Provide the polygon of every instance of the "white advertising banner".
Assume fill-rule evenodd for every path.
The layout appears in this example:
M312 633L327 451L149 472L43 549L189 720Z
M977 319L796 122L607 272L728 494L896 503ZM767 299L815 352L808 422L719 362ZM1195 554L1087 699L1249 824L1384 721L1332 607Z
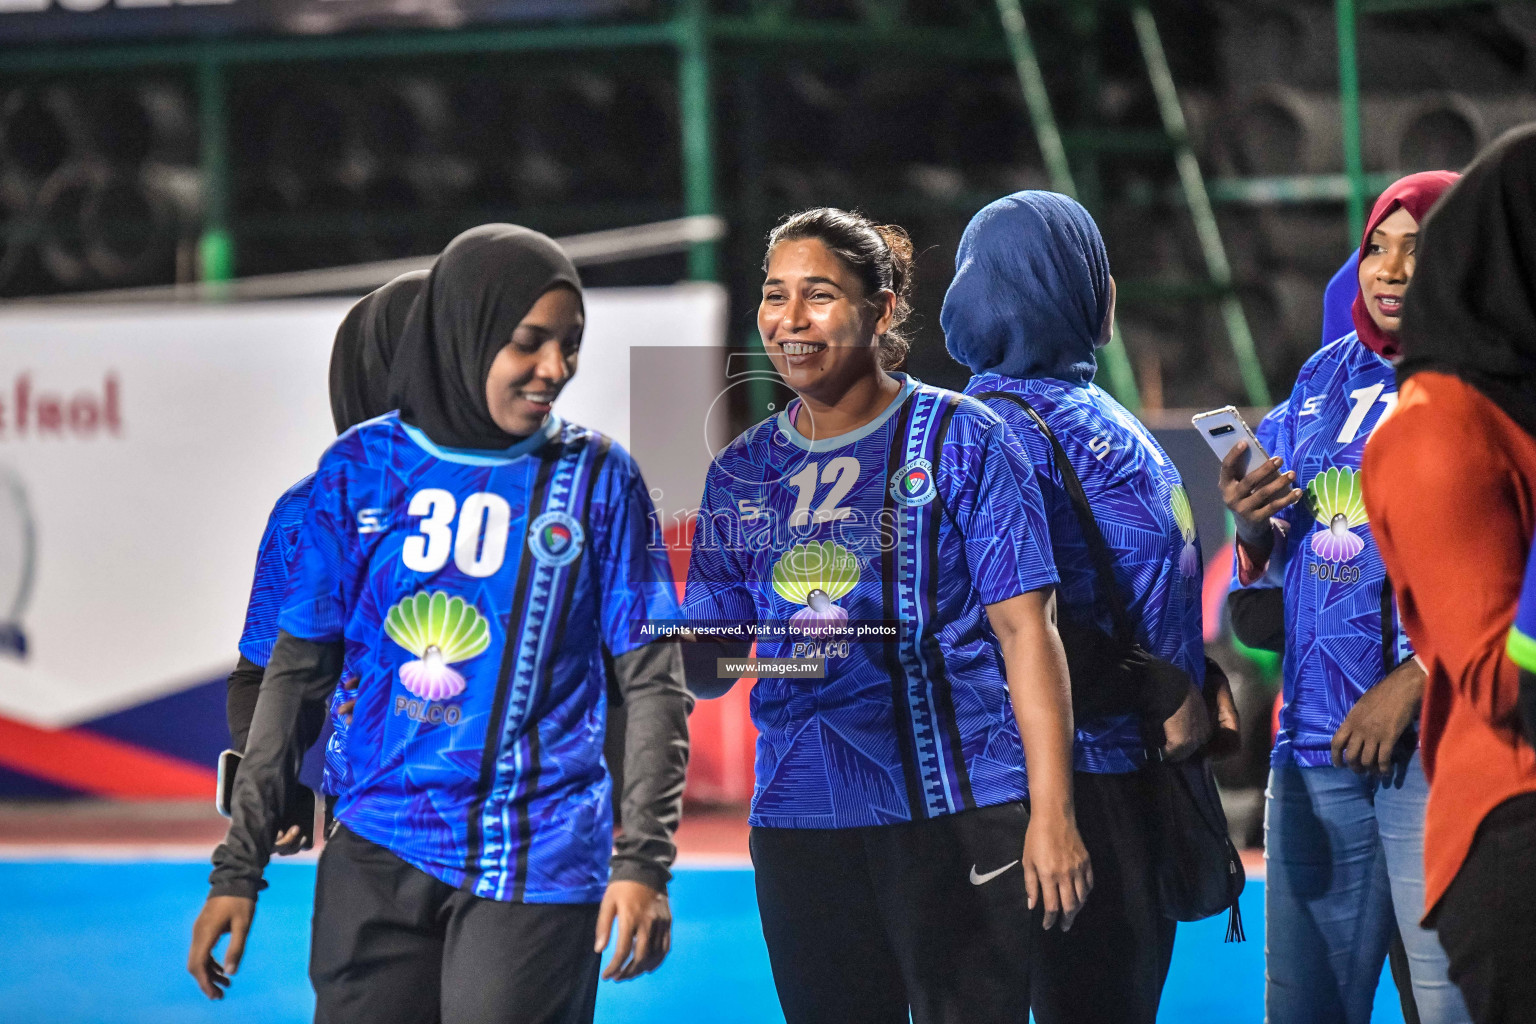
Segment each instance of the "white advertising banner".
M66 726L135 705L215 677L233 665L259 539L275 498L308 472L334 436L326 384L332 337L351 300L310 300L218 306L0 307L0 715L45 727ZM708 284L666 288L595 290L587 292L588 323L578 373L556 405L557 414L629 442L632 347L712 347L724 344L726 305L723 290ZM642 465L651 483L697 497L710 449L701 435L674 464ZM669 382L706 408L719 390L720 359L683 360L685 378Z

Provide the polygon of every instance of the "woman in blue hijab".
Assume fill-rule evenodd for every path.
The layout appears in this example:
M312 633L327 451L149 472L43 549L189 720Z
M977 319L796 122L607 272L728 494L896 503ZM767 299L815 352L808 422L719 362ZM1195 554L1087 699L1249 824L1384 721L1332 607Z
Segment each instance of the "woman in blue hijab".
M1143 425L1094 383L1097 348L1110 337L1115 290L1102 238L1087 210L1066 195L1026 190L996 201L977 213L963 235L941 317L950 353L975 374L966 388L1005 418L1037 469L1050 520L1053 553L1062 581L1058 592L1062 634L1071 656L1072 634L1087 640L1115 629L1053 445L1019 402L1027 403L1056 437L1112 552L1115 583L1139 644L1167 666L1160 692L1132 694L1126 707L1082 692L1100 679L1073 677L1074 706L1119 710L1077 722L1074 755L1076 814L1099 888L1070 931L1042 934L1032 978L1032 1010L1040 1024L1090 1019L1153 1024L1172 953L1176 923L1159 906L1151 846L1150 798L1142 771L1149 745L1176 760L1204 745L1212 730L1202 693L1206 675L1201 616L1202 563L1189 502L1174 464ZM1218 706L1219 725L1236 730L1236 714L1227 691Z

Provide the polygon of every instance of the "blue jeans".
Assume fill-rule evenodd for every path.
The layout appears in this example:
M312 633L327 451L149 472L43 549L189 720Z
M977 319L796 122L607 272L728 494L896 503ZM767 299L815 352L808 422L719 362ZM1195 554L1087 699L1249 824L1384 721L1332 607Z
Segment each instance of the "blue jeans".
M1413 989L1422 1024L1456 1024L1471 1021L1459 991L1447 978L1447 958L1435 932L1418 925L1424 909L1423 830L1428 787L1417 752L1395 779L1383 782L1337 767L1304 768L1291 764L1272 767L1266 803L1266 1019L1269 1024L1364 1024L1368 1022L1394 924L1401 932L1409 960Z

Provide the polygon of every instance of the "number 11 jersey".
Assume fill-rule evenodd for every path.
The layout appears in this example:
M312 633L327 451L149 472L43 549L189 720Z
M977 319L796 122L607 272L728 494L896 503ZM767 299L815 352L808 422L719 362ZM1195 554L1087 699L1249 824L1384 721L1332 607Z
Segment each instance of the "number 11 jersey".
M717 635L756 635L758 658L825 658L825 679L764 675L754 685L750 708L759 732L752 824L771 827L846 828L919 820L1023 798L1027 794L1023 757L997 643L983 607L1056 583L1041 495L1022 450L997 415L975 400L893 373L903 384L902 394L870 424L842 436L810 441L793 425L799 402L735 439L711 464L693 546L683 610L696 628Z

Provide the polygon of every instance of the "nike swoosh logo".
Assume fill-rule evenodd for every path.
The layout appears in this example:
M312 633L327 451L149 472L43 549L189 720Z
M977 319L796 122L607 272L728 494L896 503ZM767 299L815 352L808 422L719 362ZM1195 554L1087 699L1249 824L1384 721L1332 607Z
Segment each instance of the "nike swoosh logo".
M970 873L970 881L972 885L977 886L983 885L1011 869L1015 865L1019 864L1020 860L1015 860L999 868L984 874L979 874L973 864Z

